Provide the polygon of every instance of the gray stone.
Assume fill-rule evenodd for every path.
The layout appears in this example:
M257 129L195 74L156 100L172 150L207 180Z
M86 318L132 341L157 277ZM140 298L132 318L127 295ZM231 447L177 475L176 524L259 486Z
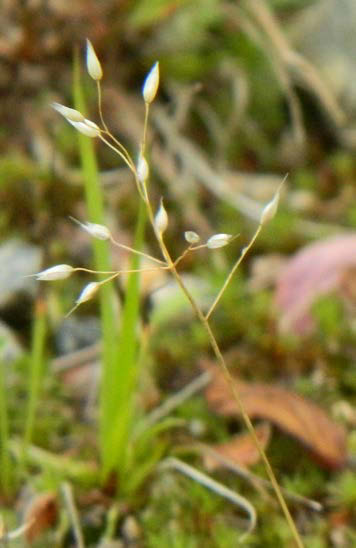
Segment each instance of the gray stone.
M34 295L38 286L38 282L32 277L25 277L37 272L41 269L42 255L41 249L37 246L25 242L18 239L11 239L0 245L0 309L4 308L14 301L17 295L21 294Z
M13 333L10 329L6 324L0 321L0 363L6 364L6 365L20 358L24 353L22 348L19 342Z

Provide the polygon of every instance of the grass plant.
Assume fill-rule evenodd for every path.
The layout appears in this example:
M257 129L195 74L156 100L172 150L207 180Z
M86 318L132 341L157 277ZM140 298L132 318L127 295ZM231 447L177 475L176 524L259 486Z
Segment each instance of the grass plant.
M84 227L94 238L94 256L99 282L92 282L85 287L76 302L75 308L93 297L100 286L103 338L103 366L100 397L100 439L103 479L111 472L129 472L122 468L130 442L130 430L133 413L138 367L136 332L138 328L138 276L140 271L139 256L143 255L154 264L149 269L163 269L170 272L190 304L198 320L206 332L212 350L229 386L245 424L257 448L297 547L303 544L268 459L259 441L252 423L245 409L228 369L209 320L219 303L240 263L253 245L261 230L275 215L278 205L280 189L262 211L257 228L248 245L244 247L207 313L203 311L187 287L179 271L179 264L186 255L203 248L210 250L228 245L235 237L228 234L215 234L202 244L199 235L193 232L185 232L187 247L179 257L173 258L168 249L164 236L169 224L169 217L162 198L159 205L154 205L150 197L149 182L149 167L146 157L146 141L150 107L156 96L159 83L159 63L154 65L146 78L142 91L145 108L144 122L137 163L110 131L103 117L101 105L101 86L102 70L92 45L88 41L87 50L87 67L89 75L97 82L100 127L86 118L82 91L79 81L78 62L75 71L75 110L57 104L53 106L80 132L80 147L85 184L88 213L91 222ZM115 245L122 245L114 241L104 222L103 204L93 146L88 137L99 139L118 155L132 173L139 199L137 233L134 247L128 248L132 253L133 261L129 270L112 272L110 268L108 241ZM115 299L112 281L125 273L129 274L124 311L119 335L114 306ZM158 258L145 254L141 250L143 239L145 214L148 219L160 249L162 258ZM53 279L57 267L59 276L63 279L63 264L38 274L39 279ZM71 272L64 269L66 278Z
M32 441L35 425L36 413L38 409L41 387L41 382L43 377L44 357L44 353L46 337L46 307L44 301L41 299L35 303L35 308L33 328L32 334L31 353L29 364L28 398L25 419L25 424L23 440L23 461L25 460L28 447Z

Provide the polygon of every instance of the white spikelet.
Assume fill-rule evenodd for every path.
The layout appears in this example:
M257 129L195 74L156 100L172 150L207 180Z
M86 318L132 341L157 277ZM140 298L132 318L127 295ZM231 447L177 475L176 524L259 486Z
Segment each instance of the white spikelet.
M168 224L168 215L164 207L163 203L163 199L161 198L160 206L156 214L154 221L154 227L156 231L156 233L160 236L164 233L167 228Z
M75 302L77 306L89 300L95 295L98 290L100 286L100 282L91 282L85 286L78 297Z
M52 281L56 280L65 279L69 277L75 269L71 266L66 264L60 264L54 266L35 274L36 280L47 281Z
M51 106L55 110L63 116L69 121L74 122L83 122L86 118L78 111L69 107L67 107L58 103L54 102Z
M154 100L157 93L158 88L159 84L159 64L157 61L153 66L148 74L145 79L142 92L144 100L148 105Z
M260 219L260 225L263 225L267 223L273 219L277 211L279 203L280 195L280 188L279 188L271 201L263 208Z
M185 239L188 243L192 244L196 244L199 243L200 239L200 237L196 232L192 231L186 231L184 234Z
M101 240L107 240L111 238L111 234L108 228L103 225L98 224L94 223L86 222L85 224L81 224L81 225L85 231L95 238Z
M99 60L96 54L93 46L89 39L87 39L86 59L86 63L88 74L96 81L100 81L103 75L102 68Z
M68 120L75 129L88 137L93 138L98 137L100 134L100 129L98 125L93 122L87 119L83 119L85 120L81 122L74 122L69 119Z
M228 234L220 233L222 234L216 234L209 238L206 244L208 248L213 249L220 248L226 246L230 241L232 237L232 235Z
M102 240L106 240L111 239L112 236L110 230L106 226L99 224L88 222L83 223L75 218L71 216L68 217L78 225L89 234L93 237Z
M140 154L138 159L137 166L137 177L139 181L141 184L145 184L149 176L149 167L148 163L145 158L142 154Z

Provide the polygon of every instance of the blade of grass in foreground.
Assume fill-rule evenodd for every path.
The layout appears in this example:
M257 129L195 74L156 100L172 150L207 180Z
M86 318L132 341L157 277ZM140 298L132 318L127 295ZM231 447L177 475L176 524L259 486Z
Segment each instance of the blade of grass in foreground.
M116 297L113 283L107 283L100 287L100 304L102 339L102 363L99 411L99 425L101 464L103 468L103 481L110 471L111 454L110 439L111 422L112 418L110 414L113 406L113 396L111 388L116 382L119 367L118 334L118 319L115 314L114 305ZM78 132L78 138L82 173L89 220L91 222L105 225L103 196L100 183L93 141ZM92 242L94 257L95 269L102 271L112 270L108 243L94 238ZM78 55L75 55L74 64L74 107L85 115L86 109L85 101L80 76L80 68Z
M120 354L120 363L118 383L115 389L116 408L113 412L114 421L112 425L111 444L116 450L115 460L118 472L122 477L122 482L125 483L127 461L129 441L132 433L132 422L135 414L137 382L139 372L140 360L138 354L139 301L140 297L140 274L136 272L130 274L127 284L119 342ZM134 244L135 250L141 250L143 246L146 216L146 210L144 204L141 200L140 202ZM140 259L138 255L133 254L130 269L137 270L140 264Z
M131 274L128 279L127 290L122 320L122 326L119 335L118 319L114 311L115 294L113 282L101 286L100 297L102 334L102 367L100 397L100 447L103 482L113 470L120 472L123 465L132 420L137 373L136 361L137 345L137 337L136 333L139 310L139 274ZM103 200L95 154L93 141L85 136L78 134L86 200L90 222L105 224ZM93 240L95 268L102 271L112 270L108 243L104 241ZM74 65L74 107L84 114L86 110L83 90L81 85L79 63L76 57ZM136 249L141 249L143 240L145 219L144 209L141 207L138 220L135 245ZM131 268L136 269L139 265L139 259L133 256Z
M42 377L43 373L44 356L44 352L46 336L46 306L44 301L40 298L35 302L35 306L31 347L30 366L28 388L28 399L25 418L25 424L23 442L22 464L25 464L27 449L32 440L35 424L36 413L38 408Z

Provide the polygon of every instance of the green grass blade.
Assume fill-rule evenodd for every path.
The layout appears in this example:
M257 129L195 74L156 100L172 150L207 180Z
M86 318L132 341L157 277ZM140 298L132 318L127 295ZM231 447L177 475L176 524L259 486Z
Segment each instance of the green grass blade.
M102 463L102 479L105 480L110 472L122 469L130 433L130 426L133 415L134 399L138 369L136 361L137 349L137 328L139 316L139 274L134 273L129 276L124 309L122 316L120 335L113 304L115 297L113 284L104 284L100 295L103 347L102 361L103 366L100 396L100 447ZM79 133L79 144L89 221L105 225L104 218L103 196L100 186L93 141ZM95 266L96 270L111 270L110 254L107 242L93 240ZM81 85L79 63L75 61L74 70L74 86L75 108L85 114L86 109L83 90ZM144 206L140 207L134 246L139 250L143 244L145 220ZM136 269L139 265L139 258L133 254L131 268Z
M43 375L44 353L46 337L46 307L43 301L40 300L35 303L35 309L32 338L28 391L28 400L25 419L25 423L23 443L23 462L25 461L27 448L32 440L35 423L36 413L38 408L42 377Z
M119 475L125 475L126 458L135 410L135 397L139 372L138 343L139 310L140 290L140 273L131 273L128 279L119 341L120 359L119 375L116 390L115 407L112 411L114 419L112 426L111 439L111 445L113 449L113 458L117 465ZM138 250L142 249L143 245L146 216L145 206L141 200L139 208L134 244L134 248ZM131 269L139 268L140 260L139 255L132 255Z
M118 338L118 319L115 313L114 306L116 295L113 283L106 283L100 289L100 303L102 338L102 366L100 396L99 424L100 436L100 448L102 467L108 473L111 454L110 439L111 410L114 402L114 393L112 389L117 381L119 367ZM89 221L105 225L104 216L104 200L100 183L93 140L83 135L78 133L79 146L86 202L88 213ZM96 270L106 271L111 270L111 262L108 242L93 239L94 266ZM74 65L74 107L85 114L86 108L83 89L81 84L79 60L76 55Z

